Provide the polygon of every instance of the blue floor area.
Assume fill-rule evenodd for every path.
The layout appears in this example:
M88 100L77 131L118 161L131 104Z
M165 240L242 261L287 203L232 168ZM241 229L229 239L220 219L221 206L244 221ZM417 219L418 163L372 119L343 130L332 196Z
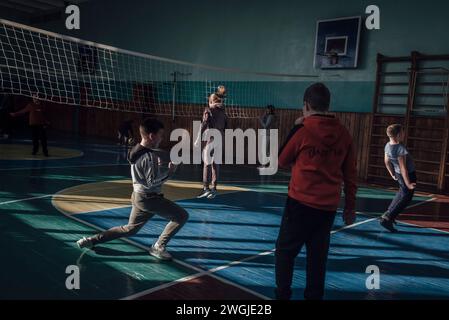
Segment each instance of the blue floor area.
M326 299L449 299L449 271L448 234L433 230L420 228L403 224L398 224L399 234L392 234L383 230L376 221L368 221L370 216L358 215L357 222L367 221L355 227L334 233L331 240L326 287ZM176 202L190 213L189 221L170 243L170 249L178 259L205 269L210 269L253 256L273 249L278 232L285 200L284 195L248 191L220 195L213 200L193 199ZM273 297L274 281L274 254L269 254L216 272L221 276L269 297ZM117 209L75 215L79 218L105 229L118 225L126 224L130 208ZM381 213L392 194L379 192L380 196L362 195L357 205L359 211L375 214ZM132 240L148 246L153 243L167 222L155 216ZM296 270L293 283L293 298L302 299L303 289L305 282L305 259L304 251L296 259ZM365 272L368 265L377 265L380 270L380 290L368 290L364 284L368 276ZM333 230L337 230L343 226L341 216L337 215Z
M274 242L276 238L281 219L281 215L285 199L282 197L254 192L240 192L220 195L212 201L200 199L185 200L176 202L188 211L190 215L188 222L170 243L170 250L176 253L177 258L205 269L209 269L236 261L261 252L273 249ZM130 212L130 208L117 209L76 215L76 217L106 229L117 225L126 224ZM156 216L131 239L146 245L152 244L168 222Z

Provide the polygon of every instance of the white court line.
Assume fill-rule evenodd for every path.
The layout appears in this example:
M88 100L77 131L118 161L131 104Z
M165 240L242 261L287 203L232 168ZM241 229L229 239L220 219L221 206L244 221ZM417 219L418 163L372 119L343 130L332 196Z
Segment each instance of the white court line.
M157 291L170 287L177 284L178 283L186 282L200 277L206 274L207 272L205 271L201 273L197 273L193 275L187 276L183 278L178 279L172 282L170 282L151 288L147 290L143 291L137 293L120 299L121 300L133 300Z
M219 266L209 270L211 272L215 272L223 270L232 266L238 265L245 262L250 261L262 256L268 255L275 252L275 249L271 249L273 250L266 251L243 259L234 261L226 265Z
M449 235L449 231L442 230L434 228L422 226L420 225L408 222L404 222L399 220L396 222L407 225L421 228L426 229L432 230L433 231L437 231L443 233L448 233ZM435 197L434 198L428 199L424 201L416 203L416 204L408 206L405 210L415 207L422 204L436 200L439 198ZM361 213L362 215L371 216L373 216L365 213ZM433 196L433 195L434 194L430 195Z
M251 256L248 257L241 260L237 260L230 263L226 265L220 266L209 270L209 271L214 272L222 270L228 268L228 267L240 264L244 262L250 261L262 256L268 255L275 252L275 248L268 251L265 251L255 255ZM365 223L370 222L377 219L378 218L373 218L371 219L367 219L363 221L347 226L331 231L331 234L333 234L343 230L355 227Z
M268 255L275 252L275 248L271 250L267 251L245 258L241 260L234 261L226 265L221 266L208 270L211 272L216 272L227 268L233 266L249 261L253 260L261 256ZM367 219L347 226L344 226L338 229L331 231L331 235L341 231L361 225L378 219L378 217L374 217L376 218ZM407 207L407 209L435 200L437 198L431 198L424 201L419 202L413 205ZM356 212L357 214L362 215L367 215L367 214L360 212ZM282 195L277 195L280 196ZM430 229L432 228L427 228Z
M0 203L0 205L8 204L13 203L28 201L38 199L49 197L57 196L58 195L62 192L69 189L73 188L74 187L70 187L53 194L49 194L40 196L27 198L14 200L3 202ZM95 189L91 189L90 191L100 190L111 189L115 188L115 186L114 187L110 187L108 188L103 187ZM97 180L96 182L86 183L86 185L88 184L92 184L99 183ZM98 211L107 210L105 209L100 209L102 210L98 210ZM109 181L100 181L103 182L111 182ZM125 207L130 207L128 206L122 206ZM115 209L117 208L112 208Z
M232 282L214 274L216 272L257 258L275 252L275 249L263 252L240 260L234 261L226 265L221 266L208 270L204 270L183 261L176 259L171 260L178 264L197 271L197 273L153 288L122 298L122 300L128 300L135 299L156 291L170 287L177 284L198 278L205 275L210 276L222 282L236 287L253 295L266 300L272 300L270 298L252 290L238 284ZM332 234L370 222L378 219L376 218L367 219L363 221L347 226L338 229L331 232ZM67 217L89 226L100 231L104 231L104 229L58 210ZM145 250L149 250L149 247L140 244L126 238L122 238L122 240L140 248ZM434 198L409 206L412 207L434 200ZM360 215L364 213L356 212Z
M377 217L375 218L367 219L357 223L351 224L353 225L344 226L338 229L331 231L331 234L337 233L337 232L341 231L357 226L361 225L365 223L373 221L378 219ZM363 213L357 212L357 214L361 214Z
M2 205L14 203L26 201L37 199L39 199L53 196L52 194L48 194L48 195L39 196L37 197L33 197L21 199L14 200L3 202L0 203L0 205Z
M265 300L270 300L270 298L260 294L252 290L229 281L211 273L209 270L204 270L193 265L187 263L183 261L177 259L173 259L172 262L197 271L195 274L182 278L186 281L197 278L204 275L208 275L224 283L232 285L253 295L261 298ZM106 231L102 228L71 215L69 215L55 208L67 217L76 221L99 231ZM150 247L141 244L127 238L121 238L121 240L137 247L146 251L150 250ZM135 299L139 297L147 294L152 292L153 288L137 293L133 295L122 298L119 300L124 300ZM180 278L176 280L157 287L166 288L182 282Z
M182 278L186 281L197 278L201 276L206 275L216 278L221 281L225 280L213 274L214 273L245 262L253 260L262 256L268 255L274 253L275 249L270 250L262 252L258 254L244 258L244 259L234 261L228 264L221 266L208 270L202 270L198 273L188 277ZM230 281L226 280L227 284L228 283L258 296L266 300L272 300L272 299ZM145 291L137 293L133 295L128 297L122 298L122 300L126 300L138 298L147 294L157 291L156 288L152 288ZM369 219L332 231L331 234L350 228L372 221L378 218ZM177 284L183 282L179 279L174 281L160 286L163 289ZM183 262L181 262L185 265L190 265ZM176 260L178 262L182 261Z

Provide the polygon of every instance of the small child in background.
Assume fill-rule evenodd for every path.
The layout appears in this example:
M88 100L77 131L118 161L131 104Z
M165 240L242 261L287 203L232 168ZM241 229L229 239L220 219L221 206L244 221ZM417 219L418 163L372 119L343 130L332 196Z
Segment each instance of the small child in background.
M130 120L126 120L121 123L118 129L118 140L119 140L118 144L127 146L128 145L132 145L133 139L134 138L132 124L133 126L133 121L131 118Z
M385 155L384 160L387 169L392 178L398 182L399 186L399 190L386 212L382 215L380 223L383 227L392 232L398 231L394 227L395 221L401 212L409 205L412 200L417 183L416 172L414 162L410 154L402 143L404 136L404 128L399 124L393 124L387 127L387 135L390 140L385 147Z

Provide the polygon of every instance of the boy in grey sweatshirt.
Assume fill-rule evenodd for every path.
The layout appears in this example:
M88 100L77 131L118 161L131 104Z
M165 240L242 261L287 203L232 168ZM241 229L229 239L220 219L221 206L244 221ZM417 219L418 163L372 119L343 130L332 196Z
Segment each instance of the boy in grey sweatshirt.
M131 150L128 155L128 160L131 165L131 172L133 184L133 193L131 198L132 204L132 208L128 224L123 226L114 227L106 231L89 238L82 238L76 242L80 248L91 248L95 245L123 237L128 237L137 233L146 223L150 219L156 214L170 221L165 228L155 244L151 247L149 253L159 259L168 260L172 258L166 249L166 245L170 240L182 227L188 219L188 213L182 208L173 202L165 198L161 192L162 184L165 183L176 168L174 164L169 162L168 169L164 170L161 166L162 160L156 149L157 149L163 137L164 131L162 123L155 119L145 119L139 128L142 141Z

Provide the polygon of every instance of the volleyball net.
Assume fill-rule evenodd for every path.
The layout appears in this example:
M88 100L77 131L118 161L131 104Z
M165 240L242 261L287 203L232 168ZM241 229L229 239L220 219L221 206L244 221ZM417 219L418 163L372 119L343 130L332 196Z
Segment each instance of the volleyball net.
M296 107L300 102L300 95L305 85L313 81L318 76L312 75L278 74L246 71L201 65L159 57L83 40L0 19L0 87L3 94L13 94L31 97L36 94L40 99L62 104L106 109L110 110L159 115L187 116L194 112L201 112L206 104L208 96L220 85L226 86L228 94L225 103L228 117L244 118L250 117L249 110L255 107L263 107L270 104L279 107Z

